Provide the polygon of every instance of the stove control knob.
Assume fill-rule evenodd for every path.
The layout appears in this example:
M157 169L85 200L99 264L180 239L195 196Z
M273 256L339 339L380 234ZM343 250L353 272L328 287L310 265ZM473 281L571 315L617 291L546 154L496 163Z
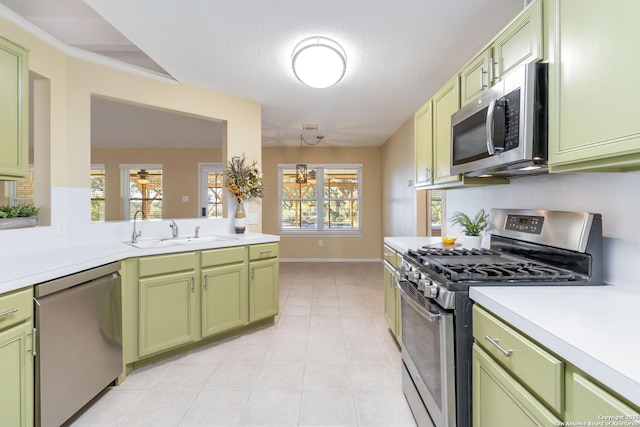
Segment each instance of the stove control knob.
M417 287L419 291L424 292L425 290L425 288L429 287L430 281L427 279L423 278L418 281Z
M407 275L409 281L413 281L414 282L419 281L420 277L421 277L420 272L416 271L410 271Z
M438 286L434 285L429 285L424 288L423 292L426 297L431 298L436 298L438 294Z

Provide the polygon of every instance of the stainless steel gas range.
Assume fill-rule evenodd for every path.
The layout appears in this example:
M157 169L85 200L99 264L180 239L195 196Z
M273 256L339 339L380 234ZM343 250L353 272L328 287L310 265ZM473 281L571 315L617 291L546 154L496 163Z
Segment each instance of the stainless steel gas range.
M462 427L471 425L471 394L472 302L469 298L469 286L574 286L603 284L602 261L602 222L600 214L541 210L519 210L493 209L491 216L491 249L423 249L409 250L404 256L399 272L397 285L401 293L403 390L419 426Z

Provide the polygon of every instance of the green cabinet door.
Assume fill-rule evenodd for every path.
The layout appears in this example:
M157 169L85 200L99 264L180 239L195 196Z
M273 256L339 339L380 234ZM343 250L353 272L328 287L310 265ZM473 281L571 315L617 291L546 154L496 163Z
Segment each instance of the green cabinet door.
M515 426L522 427L533 426L559 426L563 423L541 403L526 389L476 344L474 344L472 362L473 382L473 427Z
M492 66L492 49L488 48L466 65L459 74L460 78L460 87L461 107L472 101L488 88L492 85L492 75L491 70Z
M384 316L394 336L397 335L398 329L397 304L396 303L396 290L394 285L396 270L386 262L384 264L384 279L383 283L384 289Z
M567 371L566 378L566 422L573 422L577 425L588 425L578 423L593 423L591 425L601 425L597 423L616 421L619 425L640 426L640 410L632 407L624 403L588 379L576 372ZM602 416L618 417L604 420Z
M139 280L139 294L138 351L140 357L146 356L194 341L199 337L196 329L197 321L196 303L197 297L196 293L195 272L187 272L147 277Z
M414 136L415 152L415 181L416 189L433 184L433 160L432 107L431 100L426 103L416 112L414 117L415 123L415 132Z
M522 64L533 62L543 58L543 37L542 14L542 1L538 0L533 2L506 28L501 32L492 45L493 53L495 80L500 80L506 74Z
M433 133L434 155L434 183L439 184L460 181L461 179L460 175L451 175L451 115L459 109L459 80L457 74L439 90L433 98Z
M20 427L29 427L33 425L33 415L34 411L33 402L34 388L33 379L34 365L32 351L32 324L28 322L0 332L0 416L2 425Z
M277 314L279 310L279 266L278 257L270 259L250 262L249 268L250 274L249 285L250 283L249 296L249 319L251 323Z
M28 74L28 54L24 49L1 37L0 38L0 180L18 180L27 178L28 168L28 90L29 85Z
M640 169L640 121L636 118L637 102L640 97L640 83L637 78L640 64L636 41L640 39L640 28L637 18L640 14L640 2L624 0L599 1L595 0L549 0L544 5L551 10L545 16L545 25L551 51L549 71L549 163L551 172L586 171L619 171Z
M230 329L248 324L248 285L246 276L247 266L246 262L203 269L202 274L202 336L207 337Z

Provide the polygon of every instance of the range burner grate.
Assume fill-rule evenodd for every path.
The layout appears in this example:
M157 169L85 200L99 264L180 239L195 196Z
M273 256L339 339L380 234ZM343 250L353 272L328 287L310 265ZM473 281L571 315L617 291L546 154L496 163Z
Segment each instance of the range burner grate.
M575 276L572 271L558 268L547 265L530 262L514 263L507 263L481 264L451 264L435 267L435 270L454 282L471 281L562 281L574 280Z

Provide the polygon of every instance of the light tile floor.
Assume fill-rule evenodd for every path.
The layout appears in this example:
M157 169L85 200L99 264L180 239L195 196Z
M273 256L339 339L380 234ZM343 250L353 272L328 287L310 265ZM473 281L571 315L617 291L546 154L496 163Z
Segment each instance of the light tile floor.
M133 372L120 386L109 388L98 400L71 423L72 427L101 426L350 426L416 427L401 389L400 352L387 327L383 312L382 264L378 263L280 263L280 313L274 325L234 338L210 345Z

